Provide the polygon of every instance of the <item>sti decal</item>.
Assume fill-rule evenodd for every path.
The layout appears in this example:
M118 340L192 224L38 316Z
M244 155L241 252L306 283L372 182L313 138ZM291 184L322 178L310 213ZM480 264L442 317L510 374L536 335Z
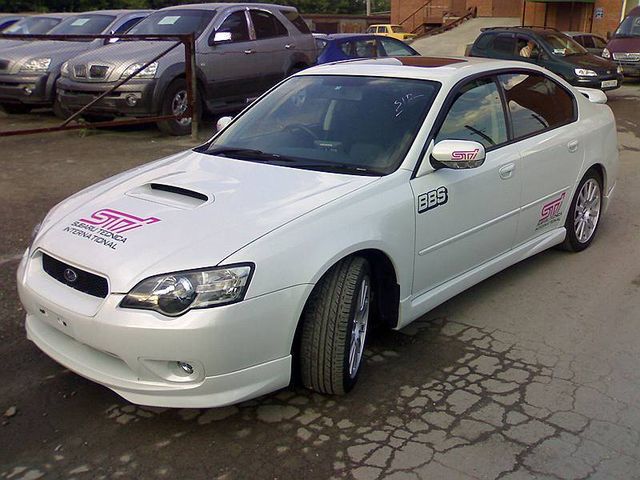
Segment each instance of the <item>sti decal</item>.
M418 213L420 214L433 209L448 202L448 191L446 187L442 186L437 189L429 191L429 192L422 194L418 197Z
M468 151L456 151L452 152L451 159L454 160L469 160L471 161L476 159L479 153L479 149L474 149L476 150Z
M536 229L537 230L547 227L560 221L562 214L562 207L564 199L565 199L566 193L562 193L560 197L544 205L541 210L541 216L537 224Z
M122 233L161 221L161 220L155 217L142 218L123 212L111 209L101 209L91 214L90 218L83 218L74 222L69 226L65 227L64 231L77 236L81 237L115 251L118 245L126 243L128 237Z

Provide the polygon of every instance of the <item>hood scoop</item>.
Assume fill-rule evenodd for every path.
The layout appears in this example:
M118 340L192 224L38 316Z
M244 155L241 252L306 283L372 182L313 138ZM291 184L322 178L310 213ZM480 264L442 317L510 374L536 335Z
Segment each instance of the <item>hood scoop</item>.
M172 207L183 209L193 209L208 203L213 203L214 197L197 191L174 185L159 183L148 183L129 191L126 195L132 197Z

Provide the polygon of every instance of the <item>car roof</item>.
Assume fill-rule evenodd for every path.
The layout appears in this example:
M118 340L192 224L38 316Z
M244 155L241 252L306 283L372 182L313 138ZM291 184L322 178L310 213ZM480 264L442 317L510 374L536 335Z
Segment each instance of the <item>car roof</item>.
M572 36L579 36L577 35L586 36L590 36L599 37L601 38L603 36L594 33L588 32L581 32L575 31L572 31L568 32L561 32L565 34L565 35Z
M209 10L236 7L257 7L269 9L275 9L296 10L295 7L276 4L256 3L210 3L188 4L176 5L160 9L164 10L188 9L193 10Z
M534 26L514 26L510 27L506 26L504 27L493 27L483 28L482 31L484 33L497 32L522 33L531 33L539 35L543 35L549 33L563 33L558 30L552 27Z
M431 80L439 81L444 84L454 84L461 80L472 76L503 69L522 70L550 73L542 68L532 64L517 61L492 59L475 57L426 57L411 56L407 57L386 57L349 60L324 64L307 69L296 75L356 75Z
M354 38L361 38L365 37L370 38L377 38L377 36L373 34L367 33L340 33L338 34L327 34L324 38L330 40L338 40Z

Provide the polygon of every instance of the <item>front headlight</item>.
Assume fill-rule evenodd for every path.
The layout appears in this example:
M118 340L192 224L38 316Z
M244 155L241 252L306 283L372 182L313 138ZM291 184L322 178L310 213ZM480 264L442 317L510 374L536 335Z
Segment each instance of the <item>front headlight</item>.
M21 71L36 72L46 72L51 64L51 58L35 58L28 61L21 66Z
M250 264L244 264L201 270L180 272L152 277L144 280L134 287L120 303L120 307L150 310L156 311L164 315L173 317L181 315L191 309L213 307L238 302L244 298L254 266Z
M611 58L611 54L609 50L606 48L605 47L602 53L602 57L605 58Z
M69 77L69 62L64 62L61 67L61 76L64 77Z
M158 66L158 62L153 62L143 70L137 74L134 78L154 78L156 74ZM139 69L145 64L142 63L137 63L129 66L122 74L121 78L125 78L132 74Z
M576 75L581 76L587 76L591 77L599 75L595 72L596 71L585 69L575 69L575 71Z
M619 65L617 68L617 73L619 74L623 74L624 70L622 66Z

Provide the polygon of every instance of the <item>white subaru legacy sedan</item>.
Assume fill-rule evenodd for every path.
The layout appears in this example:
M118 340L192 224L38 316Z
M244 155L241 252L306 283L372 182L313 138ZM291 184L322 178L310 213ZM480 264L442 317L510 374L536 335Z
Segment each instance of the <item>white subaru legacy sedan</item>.
M217 135L200 147L128 171L83 190L50 210L21 261L17 276L20 298L25 307L27 336L47 355L78 374L104 385L136 404L174 407L213 407L234 403L283 388L296 376L308 388L327 394L342 394L353 388L361 369L367 333L374 321L398 330L449 298L516 262L556 245L577 253L591 245L616 184L618 154L615 120L602 92L576 90L556 75L532 65L497 60L411 57L365 60L327 65L306 70L280 83L234 119L222 119Z

